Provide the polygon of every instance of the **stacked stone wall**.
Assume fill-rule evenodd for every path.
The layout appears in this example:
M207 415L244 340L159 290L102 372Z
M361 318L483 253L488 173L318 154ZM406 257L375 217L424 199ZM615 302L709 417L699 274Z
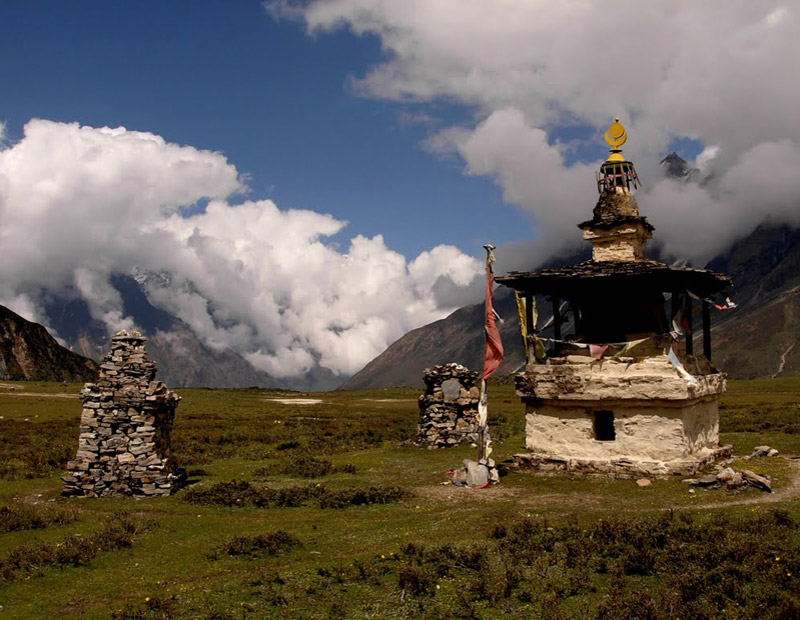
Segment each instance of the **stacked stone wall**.
M154 496L170 494L179 488L182 478L170 454L170 437L176 408L181 398L156 379L156 364L148 359L141 334L122 331L112 338L111 350L101 364L98 383L86 383L81 393L83 407L78 448L75 459L67 464L68 472L63 478L63 495L95 497L118 495Z
M448 363L425 370L423 374L426 390L419 398L419 423L415 443L430 448L451 447L466 443L476 443L478 439L478 406L480 391L477 385L479 374L457 363ZM458 382L458 389L454 393L446 394L443 384L452 378Z

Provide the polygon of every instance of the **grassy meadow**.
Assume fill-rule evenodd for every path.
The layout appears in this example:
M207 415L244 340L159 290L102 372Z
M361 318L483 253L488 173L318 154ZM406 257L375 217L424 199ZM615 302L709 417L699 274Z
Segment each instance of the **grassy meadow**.
M768 444L781 451L781 457L734 461L732 466L772 475L774 494L751 489L690 489L678 479L656 480L648 487L606 477L546 476L507 471L499 485L480 491L449 486L445 471L476 455L473 447L429 451L404 444L416 431L418 390L402 388L303 395L269 390L182 389L173 435L173 454L189 475L189 487L166 499L61 499L60 473L77 448L80 385L0 382L0 618L206 619L315 618L507 618L580 619L800 618L800 459L800 406L800 379L731 382L721 406L722 443L732 443L737 458L749 454L756 445ZM510 384L490 386L490 423L497 462L506 462L523 444L524 411Z

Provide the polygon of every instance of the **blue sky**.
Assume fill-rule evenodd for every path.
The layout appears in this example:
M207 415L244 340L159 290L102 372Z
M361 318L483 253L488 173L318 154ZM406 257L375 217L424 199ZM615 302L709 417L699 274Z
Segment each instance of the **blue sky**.
M421 146L432 125L415 123L413 117L422 114L451 123L471 116L464 106L439 102L413 105L358 97L348 85L350 76L359 76L383 57L376 36L356 36L345 30L308 36L300 24L270 18L258 1L144 2L62 2L29 0L5 3L0 11L0 81L6 85L0 106L9 142L20 139L23 124L33 117L153 132L169 141L222 152L240 171L249 175L250 198L271 198L282 208L304 208L331 214L350 223L338 237L344 243L354 234L383 234L389 247L411 257L440 243L452 244L475 256L489 239L496 244L532 237L532 217L504 203L500 190L490 179L464 175L464 161L427 153Z

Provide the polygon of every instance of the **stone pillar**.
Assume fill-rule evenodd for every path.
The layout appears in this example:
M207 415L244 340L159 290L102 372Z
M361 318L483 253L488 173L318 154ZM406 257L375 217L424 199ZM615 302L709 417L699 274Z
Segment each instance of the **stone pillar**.
M86 383L81 393L83 405L78 449L75 459L67 464L68 472L63 478L63 495L94 497L123 495L150 496L171 494L179 488L183 478L170 455L170 437L176 408L181 398L156 379L156 363L148 359L144 345L146 339L138 332L119 331L112 339L110 352L101 363L98 383Z
M426 386L426 392L419 397L419 418L418 431L415 443L426 446L430 449L456 446L466 442L476 443L479 435L478 416L478 406L480 391L477 385L479 374L457 363L448 363L425 370L423 376Z

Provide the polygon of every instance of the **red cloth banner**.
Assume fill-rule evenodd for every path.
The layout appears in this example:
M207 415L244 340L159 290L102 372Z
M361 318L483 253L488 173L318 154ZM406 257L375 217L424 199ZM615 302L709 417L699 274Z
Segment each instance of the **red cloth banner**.
M607 344L589 344L590 353L591 357L598 361L602 359L610 346Z
M503 357L503 348L499 330L496 323L492 302L493 286L494 282L490 259L487 257L486 273L485 327L486 342L483 368L481 378L485 379L489 378L497 369L501 364Z

